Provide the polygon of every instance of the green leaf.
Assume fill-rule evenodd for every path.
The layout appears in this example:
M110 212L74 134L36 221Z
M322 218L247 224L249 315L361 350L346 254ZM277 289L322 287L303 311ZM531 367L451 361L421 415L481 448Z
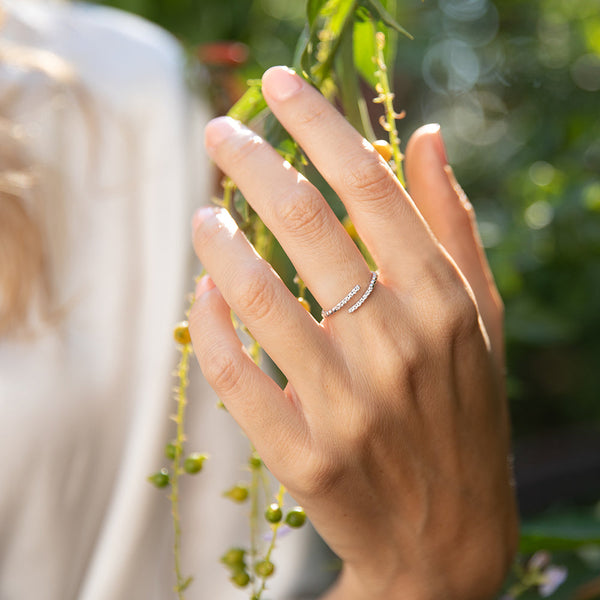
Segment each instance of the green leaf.
M600 544L600 521L593 516L586 515L569 514L538 519L523 524L521 528L520 550L525 553L530 553L542 549L550 551L563 551L572 550L588 544Z
M347 22L353 18L357 0L328 0L322 3L310 26L309 37L300 61L301 67L307 76L320 89L326 79L330 76L331 68L334 58Z
M384 32L385 38L384 59L390 73L394 73L394 67L397 51L399 33L396 29L385 26L380 28ZM384 7L392 16L397 14L397 0L381 0ZM390 83L393 92L393 77Z
M376 30L374 22L371 20L359 22L354 23L353 39L354 43L354 63L361 76L374 88L377 82L375 74L377 67L374 58L376 54L375 34Z
M293 65L296 72L300 73L304 70L302 60L304 56L307 51L307 47L309 43L310 39L310 32L308 26L306 26L299 36L295 49L294 54Z
M347 119L363 136L372 141L374 140L374 134L372 129L368 112L365 102L362 96L355 67L355 59L352 29L354 25L351 21L345 26L349 31L342 36L335 59L335 78L342 106Z
M242 122L247 123L250 121L267 108L266 100L265 102L260 85L253 85L248 88L244 94L234 105L228 112L228 116L229 116Z
M408 37L410 39L414 39L412 35L398 23L394 17L390 14L380 0L363 0L363 4L372 11L374 17L381 21L386 25Z
M397 45L398 34L396 30L389 27L380 19L379 12L367 7L370 0L360 0L364 3L358 6L355 12L354 36L354 62L359 73L373 88L377 82L376 73L377 67L373 58L377 54L375 39L375 34L380 30L385 36L384 59L390 73L394 72L394 67ZM382 4L385 10L395 12L396 0L385 0Z
M317 17L327 0L308 0L307 5L307 18L310 25L312 25Z

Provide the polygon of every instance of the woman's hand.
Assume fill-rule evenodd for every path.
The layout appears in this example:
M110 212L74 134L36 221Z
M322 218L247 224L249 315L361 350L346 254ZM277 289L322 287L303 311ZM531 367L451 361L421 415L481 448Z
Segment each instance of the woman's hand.
M255 210L279 240L321 307L330 309L358 283L362 290L341 310L317 323L258 255L224 210L204 207L194 217L194 249L210 275L200 280L189 322L193 344L205 376L256 447L268 467L304 507L315 527L344 562L343 573L328 599L490 599L501 585L515 549L517 522L509 462L509 431L503 383L502 307L480 246L471 209L447 165L437 126L422 127L408 144L406 166L410 197L378 154L319 93L286 68L273 68L263 76L263 92L275 116L296 139L344 203L357 230L379 267L379 279L365 303L352 315L346 311L363 293L372 277L367 264L317 189L253 132L226 117L214 120L206 129L206 147L219 166L232 177ZM290 381L283 391L252 362L240 343L229 317L233 309Z

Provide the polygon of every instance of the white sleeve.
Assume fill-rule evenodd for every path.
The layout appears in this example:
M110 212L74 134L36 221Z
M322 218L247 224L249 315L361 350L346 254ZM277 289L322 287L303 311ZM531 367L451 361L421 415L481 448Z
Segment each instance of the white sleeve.
M18 126L35 163L40 166L49 190L45 215L57 291L63 310L62 317L30 341L0 339L0 445L4 482L0 502L0 598L10 600L160 600L173 596L170 508L166 493L149 486L145 477L165 463L161 453L169 435L173 380L171 375L177 356L171 337L172 325L181 317L197 266L191 254L189 219L194 207L208 199L208 163L198 142L208 111L191 99L184 82L184 58L177 42L163 31L131 15L92 5L30 0L5 0L6 21L0 31L0 48L26 49L47 71L0 64L0 103L3 107L9 92L20 91L7 116ZM227 413L214 409L216 399L196 370L189 409L189 447L212 454L202 474L183 485L184 571L196 578L186 597L190 599L242 600L248 593L234 589L217 559L229 546L244 543L247 520L243 510L221 498L221 492L242 477L249 446ZM278 548L278 573L269 589L274 598L288 597L311 533L307 530L288 536ZM54 82L52 73L63 66L73 68L74 78Z

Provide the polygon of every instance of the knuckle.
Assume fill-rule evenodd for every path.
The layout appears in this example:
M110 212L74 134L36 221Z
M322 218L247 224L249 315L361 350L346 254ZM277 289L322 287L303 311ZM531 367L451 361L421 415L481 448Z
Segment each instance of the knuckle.
M256 268L246 273L242 281L240 281L236 288L237 303L243 310L244 316L255 321L262 320L268 318L277 305L275 292L272 285L272 282L266 270L262 268Z
M368 455L374 440L378 439L382 428L382 424L381 420L385 412L381 413L382 406L379 406L377 410L364 408L365 409L356 408L352 417L346 422L344 431L346 444L349 449L351 454L357 456L364 455Z
M297 480L297 487L302 490L302 493L308 497L317 498L325 496L339 483L343 476L343 468L341 463L324 454L314 454L303 461Z
M480 330L479 319L479 313L475 302L468 291L463 287L455 286L455 291L451 294L447 294L446 300L441 304L440 309L441 312L440 319L442 331L446 336L454 339L459 338L466 337Z
M276 207L277 217L284 226L288 229L303 237L311 239L316 237L326 228L328 219L325 203L316 189L305 189L294 193Z
M428 359L426 340L422 326L418 320L410 322L398 319L397 315L392 316L389 313L373 320L372 326L373 350L368 358L368 370L373 373L373 380L379 382L393 382L389 389L398 390L405 390L410 388L410 383L415 374L422 370ZM386 425L379 421L380 413L358 414L358 422L369 423L374 430ZM413 307L406 305L408 310L421 312L421 303L415 299L418 304ZM397 396L389 398L392 406L396 404Z
M242 366L238 358L232 352L216 347L202 356L200 363L205 377L213 389L219 393L229 395L239 388L242 380Z
M396 184L389 170L377 156L369 156L358 161L354 160L343 169L343 179L342 184L345 190L349 193L363 197L372 201L388 201L390 197L397 189Z
M423 313L427 318L423 321L426 330L437 336L441 336L445 339L453 339L474 333L480 329L478 308L472 293L467 284L454 266L450 262L443 260L438 256L434 256L429 260L423 262L422 277L417 295L422 306L426 309Z
M423 365L426 361L426 353L425 346L420 339L413 335L408 335L402 340L401 351L401 364L397 370L403 381L409 381L415 373L422 369Z
M394 340L389 340L383 348L387 351L385 357L372 364L372 370L377 376L379 381L393 382L391 389L398 390L409 390L415 377L422 371L428 359L426 346L422 337L413 331L405 330L401 338ZM386 424L376 420L377 415L369 414L363 414L361 420L363 424L367 424L373 430L378 430ZM396 403L397 397L389 398L392 405Z

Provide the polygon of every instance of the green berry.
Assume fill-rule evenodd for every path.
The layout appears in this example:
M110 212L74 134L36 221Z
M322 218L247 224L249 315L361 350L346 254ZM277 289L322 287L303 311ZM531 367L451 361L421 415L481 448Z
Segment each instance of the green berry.
M248 486L243 483L239 483L233 487L226 491L225 491L223 495L228 498L235 502L240 503L244 502L248 497L249 493Z
M286 523L291 527L296 528L302 527L306 520L306 515L303 509L298 506L288 512L285 519Z
M159 471L153 474L148 477L148 481L158 488L162 488L167 487L170 483L170 478L168 470L164 468Z
M168 443L165 447L164 452L166 458L170 460L174 460L176 458L177 450L176 446L172 443Z
M244 570L239 570L232 575L230 579L235 585L242 588L247 586L250 581L250 577L248 573Z
M188 321L182 321L176 325L173 332L173 336L176 342L183 345L191 343L191 339L189 331L189 325Z
M257 455L259 454L253 453L250 458L249 460L249 464L252 469L257 469L261 468L262 464L262 459Z
M184 469L186 473L191 474L195 474L201 471L203 464L207 457L206 455L198 453L192 453L185 459L184 464Z
M265 517L267 521L274 524L280 522L283 516L281 508L278 503L271 503L265 512Z
M245 555L246 551L241 548L230 548L221 558L221 562L227 566L236 570L243 570L245 567Z
M263 560L256 563L255 568L255 572L261 577L265 578L270 577L273 573L275 568L272 562L268 560Z

